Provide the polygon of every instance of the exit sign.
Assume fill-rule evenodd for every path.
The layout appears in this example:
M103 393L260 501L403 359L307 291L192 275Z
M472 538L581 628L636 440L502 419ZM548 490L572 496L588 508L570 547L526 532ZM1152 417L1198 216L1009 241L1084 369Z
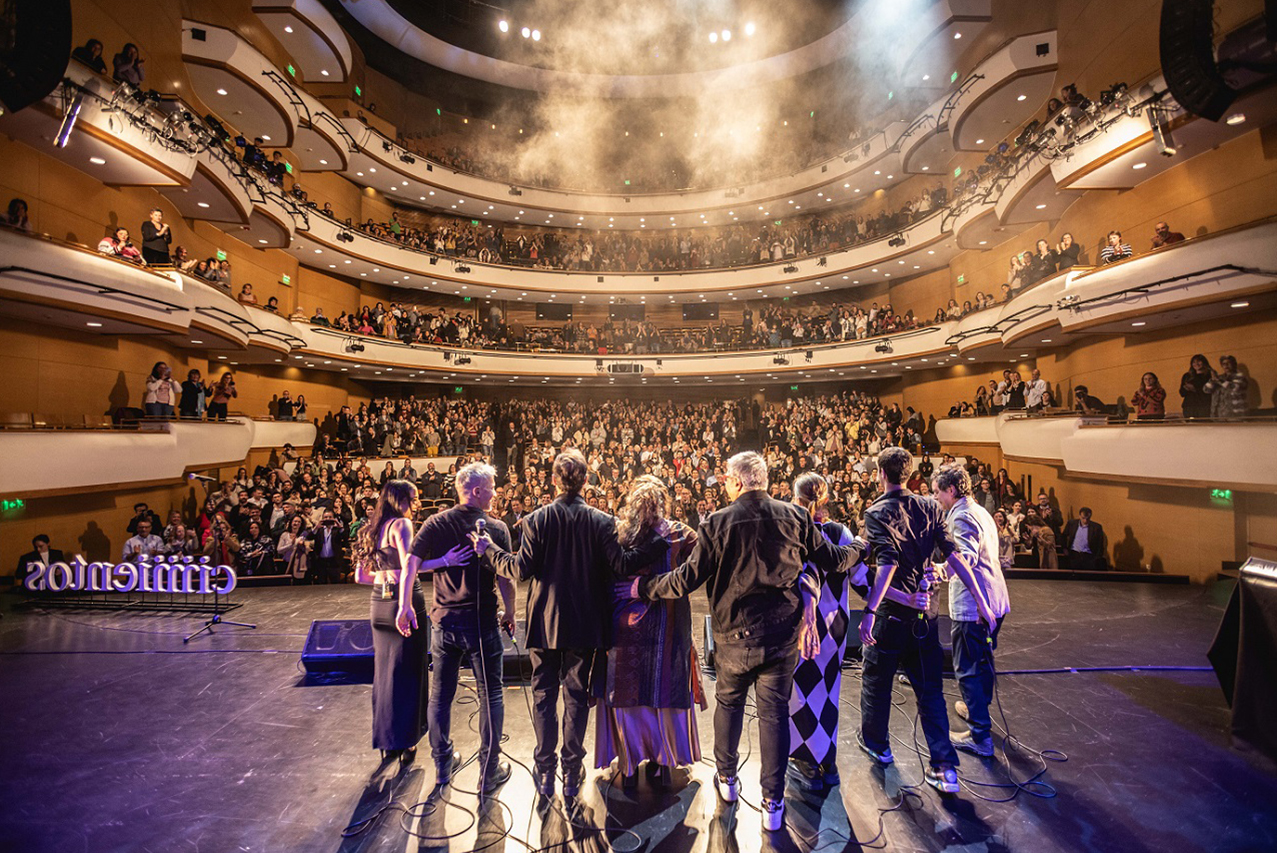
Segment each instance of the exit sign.
M454 393L457 394L462 394L463 392L463 386L455 386L454 389Z
M288 274L281 275L280 283L286 286L291 285L291 279Z
M791 385L789 390L796 392L800 389L798 385Z
M7 499L0 502L0 511L7 512L24 508L25 504L23 499Z
M959 274L957 279L957 283L959 284L963 284L965 282L965 278L964 274Z
M958 177L961 175L962 171L961 167L959 166L954 168L954 177Z
M361 89L357 84L354 88L354 92L356 97L360 97L362 93Z
M296 73L295 69L293 65L289 64L287 68L289 75L295 77Z
M225 261L227 258L226 251L218 249L216 252L216 256L217 260L221 261Z

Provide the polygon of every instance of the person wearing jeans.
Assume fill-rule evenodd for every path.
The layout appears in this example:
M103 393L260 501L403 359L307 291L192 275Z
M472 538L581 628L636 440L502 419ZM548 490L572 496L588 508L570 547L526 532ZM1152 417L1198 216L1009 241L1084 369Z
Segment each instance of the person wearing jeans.
M429 738L437 772L436 784L447 785L460 761L454 754L450 735L451 709L458 683L461 661L467 660L475 677L480 701L479 750L480 793L490 795L511 776L510 764L499 760L504 718L503 689L503 648L498 625L511 633L514 625L514 585L507 579L499 578L474 555L469 538L480 520L495 542L508 550L510 539L504 523L487 515L495 490L495 469L483 462L464 466L454 477L460 503L425 520L412 543L412 561L427 561L439 558L455 548L465 547L470 553L464 564L444 566L434 572L431 651L434 676L430 684L427 714ZM499 591L503 612L496 610Z
M865 511L865 524L878 566L859 630L865 659L862 674L860 748L881 765L893 764L888 732L893 680L899 668L903 668L915 692L921 724L928 744L930 764L924 771L925 781L944 794L959 792L957 775L958 755L950 739L942 679L943 654L938 638L937 620L930 612L930 557L937 547L946 560L946 566L973 594L977 615L991 629L997 621L947 527L942 506L933 498L914 495L905 486L913 467L912 454L900 447L883 449L878 458L878 478L882 495ZM894 588L895 595L888 597L888 588Z
M785 771L790 750L789 701L799 652L810 659L821 644L816 624L821 572L845 571L863 558L865 548L859 543L846 546L831 545L805 510L769 496L767 462L756 452L746 451L729 458L723 480L730 505L700 521L696 545L687 561L676 570L658 576L635 578L627 590L630 597L651 601L685 596L704 584L708 588L715 645L716 691L715 730L716 790L729 803L739 798L739 744L744 722L746 694L754 686L760 729L760 781L764 827L773 832L784 824Z

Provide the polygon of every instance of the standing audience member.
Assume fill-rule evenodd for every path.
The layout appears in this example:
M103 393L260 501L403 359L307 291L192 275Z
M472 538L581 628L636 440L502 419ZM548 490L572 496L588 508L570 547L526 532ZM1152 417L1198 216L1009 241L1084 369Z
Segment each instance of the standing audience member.
M311 545L308 561L308 583L332 584L340 582L344 563L344 553L347 543L347 532L336 518L334 511L330 508L325 508L322 512L321 520L316 528L308 533L307 538ZM415 501L416 491L414 485L412 492Z
M1140 386L1132 396L1132 403L1136 406L1137 420L1162 420L1165 416L1165 405L1166 391L1161 385L1156 374L1152 372L1145 372L1141 378Z
M286 529L280 534L276 549L278 556L284 563L284 573L296 580L303 580L307 573L308 551L309 544L306 537L305 518L299 513L288 519Z
M170 252L169 247L172 240L172 233L168 224L163 221L163 213L161 209L155 208L150 211L149 219L143 222L141 227L142 243L142 254L148 265L166 265L170 263Z
M1203 418L1211 416L1212 402L1212 394L1204 388L1213 376L1207 358L1201 354L1195 354L1190 360L1190 369L1183 374L1179 391L1182 401L1182 410L1184 418Z
M1106 552L1106 537L1101 524L1092 521L1092 511L1088 506L1079 509L1079 517L1069 521L1064 530L1063 537L1068 553L1069 562L1068 569L1075 571L1094 571L1104 568Z
M1057 270L1062 271L1078 265L1081 246L1075 242L1072 233L1065 232L1062 236L1061 240L1056 249L1057 259Z
M106 65L102 58L104 46L102 42L95 38L91 38L85 44L74 49L71 56L97 73L103 75L108 73Z
M116 81L130 84L135 87L140 87L145 77L144 62L136 45L132 43L126 43L121 50L113 59L113 76Z
M245 283L242 287L240 293L236 296L238 303L246 305L258 305L258 301L253 291L253 285L250 283Z
M181 386L172 376L172 369L166 362L156 362L147 378L143 402L146 416L153 418L173 418L175 414L175 405L183 392Z
M1100 265L1106 265L1133 257L1133 251L1129 244L1122 243L1122 234L1115 230L1109 233L1104 247L1101 252L1100 259Z
M968 569L969 586L966 579L951 579L949 585L949 610L952 623L952 643L954 670L963 699L957 706L958 715L968 721L969 731L950 735L953 746L981 757L994 755L989 708L992 697L995 675L992 655L1005 617L1009 610L1009 596L1002 570L1007 564L1002 529L997 528L995 519L971 500L969 475L960 465L943 467L933 480L935 497L946 513L946 523L955 547ZM985 613L995 618L992 626L981 620Z
M180 417L187 419L202 419L205 410L212 393L212 388L204 384L201 372L197 369L193 369L188 372L188 378L182 383L178 409Z
M1048 390L1048 384L1042 378L1039 370L1035 367L1031 372L1031 380L1026 384L1025 393L1025 403L1028 410L1033 411L1040 411L1044 406L1044 400Z
M208 412L209 420L226 421L228 416L228 405L230 400L238 396L233 375L227 370L222 376L218 383L212 390L211 401L208 406Z
M1211 394L1211 417L1216 418L1240 418L1245 416L1248 408L1247 396L1249 381L1248 377L1240 371L1235 356L1225 355L1219 358L1220 372L1213 372L1210 380L1205 383L1203 390Z

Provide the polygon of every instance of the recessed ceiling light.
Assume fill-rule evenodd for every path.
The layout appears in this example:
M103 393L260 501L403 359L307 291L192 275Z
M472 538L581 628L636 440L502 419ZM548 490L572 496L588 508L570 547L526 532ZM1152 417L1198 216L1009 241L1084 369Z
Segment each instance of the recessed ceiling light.
M102 323L98 322L94 322L90 321L85 324L89 327L101 327Z
M1036 210L1041 210L1046 208L1046 204L1041 204L1036 205Z
M980 145L980 144L984 144L985 141L982 137L981 139L977 139L975 144Z
M205 202L197 202L198 207L206 209L210 207L209 203Z
M329 76L329 72L326 68L320 71L321 75L326 77Z
M1141 162L1133 165L1132 168L1138 170L1145 168L1148 164L1145 162Z
M377 171L375 167L370 167L369 170L370 173L374 173Z
M979 241L978 245L986 245L988 241L986 240L981 240L983 241Z
M89 159L90 163L97 165L105 165L106 162L105 159L98 157L90 157Z
M922 171L927 171L929 170L929 166L923 166L922 169Z
M258 240L259 244L266 244L268 241L265 239L260 239Z
M1136 321L1131 323L1131 327L1142 327L1146 325L1146 321Z
M962 36L961 32L955 32L953 36L955 40L960 39Z
M216 90L217 94L222 95L220 96L225 96L228 94L227 90L223 88L220 88Z
M1045 344L1046 343L1051 343L1053 339L1047 339L1043 338L1041 342Z
M287 25L284 27L284 31L291 34L293 31L293 29L291 25Z
M203 344L203 341L199 340L192 340L191 343L195 345L199 345Z
M930 79L930 75L929 74L925 74L921 77L924 82L929 80Z
M1250 303L1247 301L1241 301L1230 304L1230 308L1237 309L1244 308L1248 307Z
M1025 100L1026 100L1027 96L1022 94L1017 97L1017 101L1021 102Z

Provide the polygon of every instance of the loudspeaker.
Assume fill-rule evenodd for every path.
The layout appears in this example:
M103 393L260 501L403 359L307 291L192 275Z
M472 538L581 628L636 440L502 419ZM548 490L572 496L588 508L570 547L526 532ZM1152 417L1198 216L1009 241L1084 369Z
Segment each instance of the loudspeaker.
M8 111L15 112L41 100L52 92L65 75L72 46L72 22L70 0L10 0L4 4L10 14L6 15L0 35L0 102Z
M1213 0L1163 0L1159 31L1159 51L1163 74L1171 94L1187 111L1212 121L1220 120L1237 95L1221 74L1215 61L1213 41Z
M315 673L339 672L372 676L374 664L374 657L371 622L367 618L358 620L314 620L307 635L301 658L303 666L307 672ZM425 629L429 634L429 623L426 619Z

